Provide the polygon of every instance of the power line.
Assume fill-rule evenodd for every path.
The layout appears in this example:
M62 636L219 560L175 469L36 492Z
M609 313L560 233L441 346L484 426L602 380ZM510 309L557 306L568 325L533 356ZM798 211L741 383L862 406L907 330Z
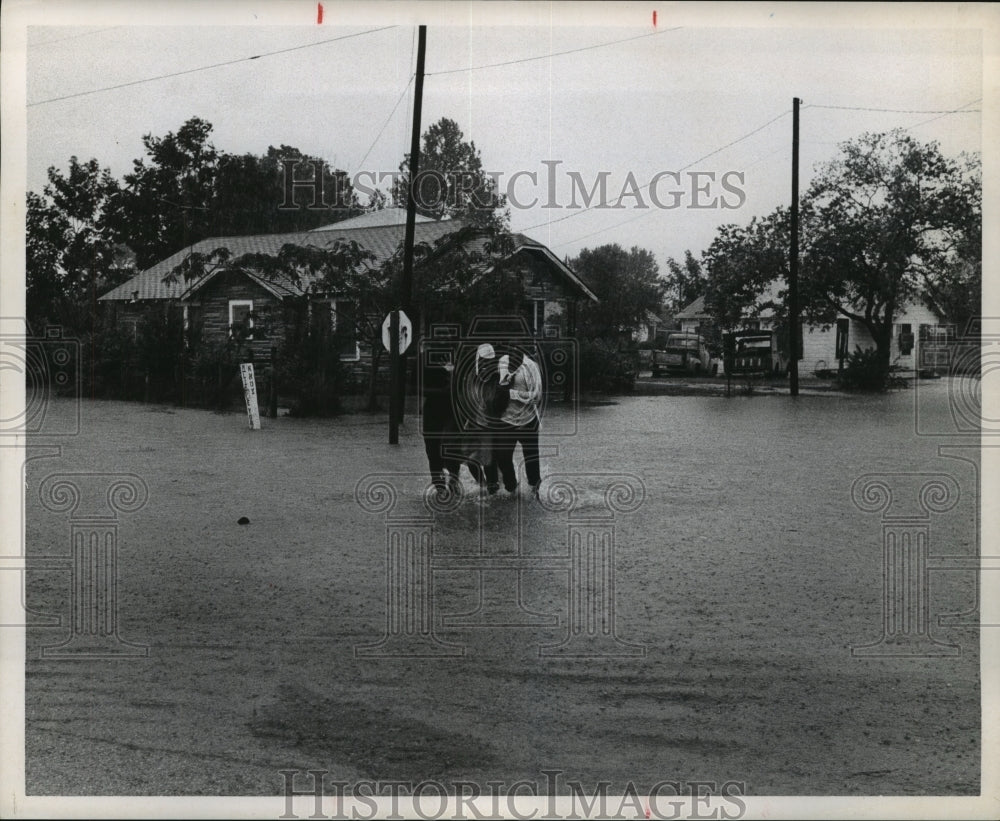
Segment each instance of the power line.
M374 33L396 27L394 26L386 26L302 45L209 65L128 82L101 88L28 103L27 108L40 105L137 85L227 66L313 47Z
M396 112L414 79L414 75L411 75L387 118L357 167L358 172L364 169L364 164L372 150L379 140Z
M959 112L963 112L966 110L966 106L974 104L981 101L981 97L972 101L954 112L950 111L906 127L908 129L914 129L938 120L953 113ZM968 109L969 111L973 111L972 109Z
M680 173L705 160L745 140L763 130L789 114L792 110L788 109L760 126L738 138L706 154L678 169L674 173ZM580 215L596 207L589 205L566 216L529 226L521 231L526 231L567 220ZM625 224L646 215L649 211L644 211L640 216L633 217L593 233L599 233ZM650 181L636 190L640 191L646 189L653 183ZM576 238L568 242L576 242ZM588 234L588 237L595 234ZM582 239L586 237L578 237Z
M489 64L432 72L428 72L426 76L434 76L480 70L534 61L611 46L618 44L660 35L670 31L675 31L683 27L675 27L659 31L594 45L536 56Z
M956 109L938 110L911 110L880 108L825 105L815 104L807 104L803 108L814 108L836 110L843 110L908 114L933 114L944 115L958 113L975 113L980 111L980 109L968 109L964 107ZM967 105L971 105L977 102L981 102L980 98Z

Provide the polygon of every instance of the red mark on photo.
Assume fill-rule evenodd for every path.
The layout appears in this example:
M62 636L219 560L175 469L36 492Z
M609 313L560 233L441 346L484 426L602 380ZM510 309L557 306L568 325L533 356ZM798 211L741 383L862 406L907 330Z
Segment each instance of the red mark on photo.
M655 28L657 25L657 11L653 9L652 16L652 24ZM648 814L647 812L647 817L649 817Z
M320 2L317 6L317 24L323 24L323 15L324 11L323 6ZM654 13L654 19L655 17L655 11Z

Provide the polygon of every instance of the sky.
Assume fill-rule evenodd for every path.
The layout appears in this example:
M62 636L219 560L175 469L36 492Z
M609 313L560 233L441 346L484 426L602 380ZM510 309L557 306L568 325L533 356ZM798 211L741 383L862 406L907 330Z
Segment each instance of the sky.
M512 197L511 224L565 257L610 242L652 250L659 263L707 248L720 224L745 222L790 202L792 97L801 97L801 186L804 191L818 164L836 158L840 141L901 126L922 141L937 140L948 155L982 150L983 99L996 98L995 82L983 89L984 44L975 13L936 5L805 9L797 4L763 4L737 9L727 6L520 4L512 15L460 4L443 7L348 7L327 3L319 25L316 3L178 4L186 13L140 14L116 5L63 26L60 15L41 15L25 29L26 186L39 191L49 165L65 170L70 156L96 159L120 178L142 154L142 135L164 136L194 115L213 123L212 142L223 151L264 153L270 145L292 145L350 173L395 171L410 145L417 20L428 22L422 130L444 116L455 120ZM572 208L573 174L588 191L604 177L606 207Z

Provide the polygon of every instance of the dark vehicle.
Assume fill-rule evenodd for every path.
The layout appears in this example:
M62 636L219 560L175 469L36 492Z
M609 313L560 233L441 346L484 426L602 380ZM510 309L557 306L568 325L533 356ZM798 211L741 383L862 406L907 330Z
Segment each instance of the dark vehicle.
M776 332L768 331L738 331L725 335L725 345L724 366L727 374L780 374L787 370L787 358L779 349Z
M714 373L711 355L703 338L698 334L686 332L673 332L659 336L651 356L651 368L653 376L657 377L666 372L687 374L697 376Z

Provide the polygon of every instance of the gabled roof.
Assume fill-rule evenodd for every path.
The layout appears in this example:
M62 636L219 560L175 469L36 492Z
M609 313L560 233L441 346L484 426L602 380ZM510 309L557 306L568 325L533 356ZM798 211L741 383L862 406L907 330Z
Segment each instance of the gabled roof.
M705 296L699 296L675 315L675 320L700 319L710 318L705 309Z
M513 246L513 251L502 259L509 259L521 254L532 254L542 257L579 293L594 302L599 302L599 298L581 277L556 256L551 250L541 243L523 234L510 234ZM490 257L486 252L487 237L482 235L475 235L465 241L464 246L467 250L477 252L485 257ZM495 267L495 263L479 265L478 276L489 274Z
M208 254L219 248L228 248L232 260L248 253L276 254L285 244L330 248L338 241L355 241L375 255L375 264L381 264L396 251L404 237L405 225L389 225L358 228L233 237L220 237L205 239L175 253L100 297L100 301L162 300L181 299L183 295L201 286L203 282L186 281L178 274L172 283L163 280L192 253ZM460 221L431 221L415 224L415 243L431 243L461 227Z

